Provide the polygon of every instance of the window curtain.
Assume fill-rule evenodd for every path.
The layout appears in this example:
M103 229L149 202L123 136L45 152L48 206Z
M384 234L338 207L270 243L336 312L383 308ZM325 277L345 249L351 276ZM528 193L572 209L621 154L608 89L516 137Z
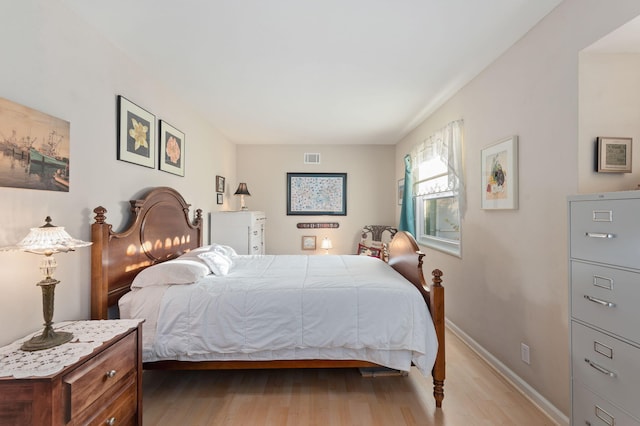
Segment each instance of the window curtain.
M404 158L405 168L405 182L401 208L400 221L398 228L399 230L408 232L415 237L415 220L413 190L413 169L411 155L407 154Z
M463 173L462 145L463 139L463 120L458 120L448 124L421 143L414 147L411 154L413 167L412 174L414 178L413 182L413 186L417 185L425 177L419 176L418 171L420 164L427 161L432 158L437 157L447 166L447 187L426 187L416 190L416 195L425 195L448 191L453 191L457 192L457 199L461 219L466 211L466 194ZM405 188L409 185L405 182Z

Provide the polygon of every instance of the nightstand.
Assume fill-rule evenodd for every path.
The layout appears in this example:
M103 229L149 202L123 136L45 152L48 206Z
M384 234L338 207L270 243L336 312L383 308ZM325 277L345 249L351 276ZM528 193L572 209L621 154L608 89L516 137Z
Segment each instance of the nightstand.
M79 321L56 324L56 330L71 331L75 338L70 342L47 350L28 352L20 350L20 344L30 336L0 349L0 421L1 425L136 425L142 425L142 369L141 346L142 339L141 320L102 320L98 321Z

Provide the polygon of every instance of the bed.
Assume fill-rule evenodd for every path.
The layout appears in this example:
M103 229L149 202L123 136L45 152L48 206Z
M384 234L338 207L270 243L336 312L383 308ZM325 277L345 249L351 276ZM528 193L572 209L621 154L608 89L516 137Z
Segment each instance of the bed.
M190 206L178 192L168 187L152 188L140 199L130 201L131 216L121 231L114 231L106 216L107 210L101 206L94 209L95 219L92 225L91 314L93 319L108 319L120 316L119 305L123 315L146 318L143 333L143 364L145 369L214 369L387 367L406 371L411 364L433 377L435 404L440 408L444 395L445 364L444 319L444 290L439 269L432 272L432 283L427 287L422 269L424 256L412 236L399 231L389 245L389 263L365 256L345 255L304 256L300 255L230 256L233 266L223 274L210 261L209 253L222 247L215 244L203 246L203 216L199 208L190 219ZM189 275L195 263L204 260L216 273L198 275L185 280L186 286L159 281L160 272L172 274L189 263Z

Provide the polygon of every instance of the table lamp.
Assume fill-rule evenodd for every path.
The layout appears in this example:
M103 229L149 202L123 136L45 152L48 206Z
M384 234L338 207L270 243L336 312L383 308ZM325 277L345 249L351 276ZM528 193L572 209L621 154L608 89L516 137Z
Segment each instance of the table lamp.
M325 254L328 254L329 249L333 248L332 247L332 243L331 241L328 237L324 237L324 238L321 243L321 248L326 250Z
M39 266L44 278L36 284L42 288L43 313L45 326L41 334L33 337L23 343L21 349L27 351L34 351L46 349L60 345L69 341L73 338L73 334L66 332L54 331L52 325L54 306L54 298L55 286L60 282L52 277L57 265L53 254L72 251L76 248L89 246L93 243L72 238L62 227L56 226L51 223L51 219L48 215L45 220L45 225L35 228L31 228L29 234L21 241L14 246L2 248L2 250L15 250L44 255Z
M247 185L246 183L240 183L234 195L240 195L241 203L241 210L247 210L247 208L245 204L244 197L245 195L249 196L251 195L248 190Z

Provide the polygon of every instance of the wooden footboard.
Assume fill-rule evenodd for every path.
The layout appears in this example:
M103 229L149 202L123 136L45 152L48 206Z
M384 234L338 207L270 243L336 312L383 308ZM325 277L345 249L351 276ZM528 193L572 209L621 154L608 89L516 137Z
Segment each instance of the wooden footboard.
M202 212L198 209L192 222L189 217L189 206L180 194L170 188L160 187L151 190L141 199L131 201L131 216L124 230L116 233L106 219L107 208L101 207L94 209L96 216L92 228L92 248L91 261L92 275L91 307L93 319L109 319L109 307L116 305L119 298L129 291L131 282L137 273L147 267L176 257L185 252L202 245ZM436 406L441 407L444 394L443 389L445 376L444 303L444 289L442 285L442 272L437 269L433 271L432 285L427 286L423 273L423 255L411 234L399 231L389 245L389 264L419 290L429 307L435 327L439 345L436 359L432 373ZM245 361L197 362L163 361L145 364L145 368L154 369L239 369L262 368L327 368L376 366L370 362L337 360L292 360L288 361Z

